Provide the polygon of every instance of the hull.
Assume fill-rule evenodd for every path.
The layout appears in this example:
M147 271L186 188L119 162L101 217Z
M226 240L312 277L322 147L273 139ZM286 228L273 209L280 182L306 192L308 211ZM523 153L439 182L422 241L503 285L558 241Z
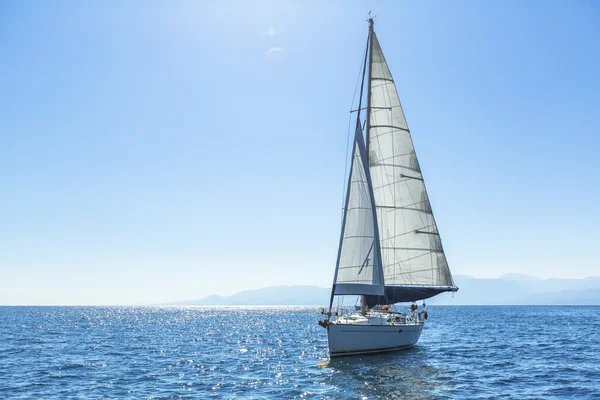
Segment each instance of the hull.
M328 332L329 352L330 357L376 353L398 350L410 347L418 343L424 324L391 325L362 325L354 324L332 323L327 328Z

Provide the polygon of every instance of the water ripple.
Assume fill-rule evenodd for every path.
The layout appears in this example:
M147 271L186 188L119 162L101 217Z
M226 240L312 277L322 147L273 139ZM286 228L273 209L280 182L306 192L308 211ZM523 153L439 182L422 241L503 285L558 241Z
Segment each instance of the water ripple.
M327 360L326 332L316 324L320 314L315 308L220 307L0 307L0 398L253 398L258 399L289 398L489 399L498 397L523 399L570 398L600 398L600 353L597 348L600 329L600 307L430 307L430 318L418 346L401 352L380 355Z

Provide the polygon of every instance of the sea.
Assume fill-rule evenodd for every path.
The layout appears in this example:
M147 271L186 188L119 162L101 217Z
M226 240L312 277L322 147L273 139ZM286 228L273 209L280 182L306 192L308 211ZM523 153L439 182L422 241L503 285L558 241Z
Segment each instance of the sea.
M326 331L316 323L322 315L316 307L189 307L0 307L0 399L367 399L600 399L600 307L562 306L428 306L429 317L418 345L411 349L380 355L358 356L328 360Z

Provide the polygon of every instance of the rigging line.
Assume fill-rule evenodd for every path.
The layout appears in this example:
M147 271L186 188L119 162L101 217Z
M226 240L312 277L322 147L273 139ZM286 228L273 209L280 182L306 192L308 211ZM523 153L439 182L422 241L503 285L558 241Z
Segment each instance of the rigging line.
M341 218L343 219L345 197L346 181L347 183L348 165L349 161L348 159L350 144L350 140L352 129L352 114L350 114L348 121L347 140L346 147L345 164L345 168L343 181L342 196L342 214ZM351 106L351 110L353 108L357 93L361 76L363 62L361 57L361 60L358 72L354 91ZM365 47L365 52L367 51L367 47Z
M419 273L429 272L435 270L432 268L428 268L426 269L414 270L410 271L411 274L416 272ZM419 283L415 283L412 285L417 285L422 286L429 285L427 284ZM407 285L405 284L396 284L393 286L403 285ZM404 274L406 274L405 272ZM433 285L432 283L431 285ZM391 284L390 286L392 286Z
M354 159L353 162L349 176L347 189L345 194L344 205L342 209L342 227L340 235L340 242L338 250L338 254L336 264L336 271L334 275L334 282L330 298L329 309L331 309L335 295L335 283L337 279L339 268L343 241L343 237L346 227L347 207L350 199L351 179L352 172L354 165ZM362 103L362 97L364 84L365 68L363 67L361 86L358 108L359 109L357 117L356 129L360 128L360 110ZM353 141L353 150L352 155L353 159L358 146L359 153L359 158L363 159L360 153L361 149L359 141L358 143L356 137L357 133L355 129L355 138ZM365 51L365 56L364 65L366 65L369 46L368 46L371 36L369 31L367 43L367 47ZM372 184L369 182L371 200L372 202ZM376 222L376 212L373 208L373 217ZM376 230L375 234L376 240L379 240ZM365 175L368 181L370 179L368 175Z
M370 45L371 39L372 25L371 25L368 36L363 66L361 84L359 98L359 103L357 109L356 129L360 128L360 117L362 104L364 85L366 72L367 68L367 64L369 53L371 47ZM367 113L367 121L369 117L369 113ZM370 91L370 88L367 89ZM369 107L369 104L366 105Z
M431 253L427 252L429 253L424 253L419 255L410 257L402 260L393 264L393 265L398 264L399 264L402 262L408 261L422 257L429 255ZM401 275L405 275L413 272L414 271L411 271L407 272L400 272ZM433 266L431 269L434 269ZM429 269L426 269L427 272ZM389 266L388 267L389 269Z

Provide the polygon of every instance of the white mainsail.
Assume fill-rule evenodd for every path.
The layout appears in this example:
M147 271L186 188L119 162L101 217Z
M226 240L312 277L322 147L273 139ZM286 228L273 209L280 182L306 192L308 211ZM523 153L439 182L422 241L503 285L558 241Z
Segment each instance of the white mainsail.
M357 126L354 141L351 170L349 176L344 213L344 217L334 281L333 295L369 295L380 296L384 294L384 284L374 201L371 180L367 166L366 150L359 123Z
M387 298L388 302L411 301L427 298L444 291L457 291L450 273L409 130L394 82L375 33L371 33L370 93L367 149L379 230L381 254Z

